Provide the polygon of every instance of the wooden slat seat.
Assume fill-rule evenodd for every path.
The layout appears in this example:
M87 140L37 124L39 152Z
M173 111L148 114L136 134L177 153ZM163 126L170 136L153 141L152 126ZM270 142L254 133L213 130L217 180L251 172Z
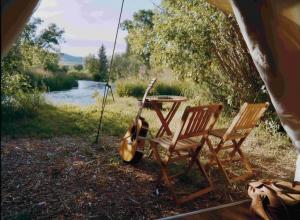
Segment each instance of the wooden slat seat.
M160 174L158 178L158 184L162 180L165 182L176 204L180 204L200 196L213 190L213 186L211 181L208 177L199 160L199 153L204 144L209 132L213 127L222 109L222 105L207 105L209 106L186 107L181 119L181 122L173 136L163 136L156 138L150 140L150 145L155 157L161 168ZM176 181L172 181L178 177L189 172L194 164L196 165L202 175L209 185L197 191L186 195L180 195L175 192L174 186ZM173 162L181 161L179 160L187 160L187 166L184 172L180 172L174 175L169 175L168 165ZM160 146L164 148L168 151L164 156L160 154L163 153L157 149Z
M228 137L227 136L227 140L230 140L240 138L248 135L248 130L239 130L237 131L232 131ZM221 138L224 136L227 130L226 128L222 128L220 129L215 129L210 132L210 136L211 135Z
M192 148L196 148L199 145L200 139L199 137L192 137L190 138L189 138L181 140L178 141L174 149L174 151L177 151L188 150ZM156 138L152 139L152 141L158 144L163 147L163 148L168 149L170 148L172 144L173 136L164 136L160 138Z

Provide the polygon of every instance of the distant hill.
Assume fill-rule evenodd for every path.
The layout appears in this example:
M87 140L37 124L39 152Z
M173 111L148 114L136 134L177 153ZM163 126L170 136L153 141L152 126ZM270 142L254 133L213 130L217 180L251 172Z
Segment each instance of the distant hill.
M82 64L83 66L84 61L83 57L73 56L68 54L62 53L61 52L59 64L64 65L72 65L70 66L75 65Z

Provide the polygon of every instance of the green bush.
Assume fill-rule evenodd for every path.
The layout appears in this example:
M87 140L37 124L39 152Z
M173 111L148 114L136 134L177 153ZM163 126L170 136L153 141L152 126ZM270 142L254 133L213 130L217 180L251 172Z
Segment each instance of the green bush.
M120 97L128 96L132 96L137 98L141 98L144 94L148 84L148 82L147 82L123 80L121 81L117 81L116 85L116 89L117 93ZM174 82L168 83L160 82L156 84L155 84L153 88L150 92L150 94L155 95L183 95L183 84L178 82Z
M77 77L71 74L59 73L52 74L48 75L44 75L36 73L28 72L27 75L28 75L30 80L29 81L32 87L44 90L52 91L67 90L72 88L78 86Z
M144 94L147 87L147 83L143 82L135 81L118 81L116 84L116 89L117 93L120 97L131 96L139 98L141 98Z
M78 83L74 76L62 74L58 74L48 78L44 78L43 81L45 85L48 89L50 91L67 90L72 88L78 86Z
M3 121L10 121L14 119L18 119L33 116L43 101L41 94L38 90L33 88L28 82L28 77L21 74L17 74L11 75L4 73L1 76L1 117Z
M22 92L18 93L13 96L8 97L4 98L1 102L1 116L4 122L5 121L9 121L17 119L28 118L35 116L40 105L44 103L44 100L41 94L38 90L35 90L30 93L26 93Z
M73 77L78 80L92 80L92 75L85 72L79 71L70 71L69 70L68 75Z
M168 84L161 82L157 84L156 84L153 89L153 94L158 95L177 95L175 96L183 95L182 89L182 84L175 82Z

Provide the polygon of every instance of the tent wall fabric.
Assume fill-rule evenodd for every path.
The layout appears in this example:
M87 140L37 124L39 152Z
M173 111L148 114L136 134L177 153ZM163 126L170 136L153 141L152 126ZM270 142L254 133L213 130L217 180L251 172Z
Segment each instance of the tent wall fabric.
M14 42L23 29L25 25L29 19L37 5L39 1L37 0L1 0L1 58L7 53L11 46Z

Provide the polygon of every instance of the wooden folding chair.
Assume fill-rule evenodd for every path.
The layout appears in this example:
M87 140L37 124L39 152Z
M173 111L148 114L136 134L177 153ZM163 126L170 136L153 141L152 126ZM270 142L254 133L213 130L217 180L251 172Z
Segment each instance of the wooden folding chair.
M236 115L231 124L227 129L215 129L211 131L209 135L216 137L220 140L217 145L213 146L209 138L207 138L207 144L209 148L211 153L209 162L205 165L206 169L213 165L217 164L220 169L224 174L228 182L231 183L248 178L253 176L253 171L249 162L243 153L241 149L242 144L255 126L257 122L263 115L270 103L266 103L254 104L244 103L241 108L238 114ZM241 162L247 171L244 175L237 175L232 172L227 171L224 165L229 164L236 161ZM218 153L224 150L230 150L228 159L220 159ZM238 158L234 158L237 154ZM229 141L233 144L228 144Z
M161 172L158 178L158 182L159 184L163 179L167 186L170 191L174 200L178 204L191 200L213 190L213 186L211 181L208 177L198 158L199 152L204 144L209 132L214 125L222 109L222 105L207 105L209 106L190 107L186 107L181 119L181 122L173 136L163 136L150 140L150 145L153 151L155 158L161 167ZM198 167L202 175L207 181L208 187L192 193L180 197L175 193L174 184L175 177L178 177L189 172L194 164ZM172 176L169 175L168 165L174 162L175 164L181 160L188 160L187 166L184 172L178 173ZM162 147L166 150L166 154L163 159L158 149L158 145Z

